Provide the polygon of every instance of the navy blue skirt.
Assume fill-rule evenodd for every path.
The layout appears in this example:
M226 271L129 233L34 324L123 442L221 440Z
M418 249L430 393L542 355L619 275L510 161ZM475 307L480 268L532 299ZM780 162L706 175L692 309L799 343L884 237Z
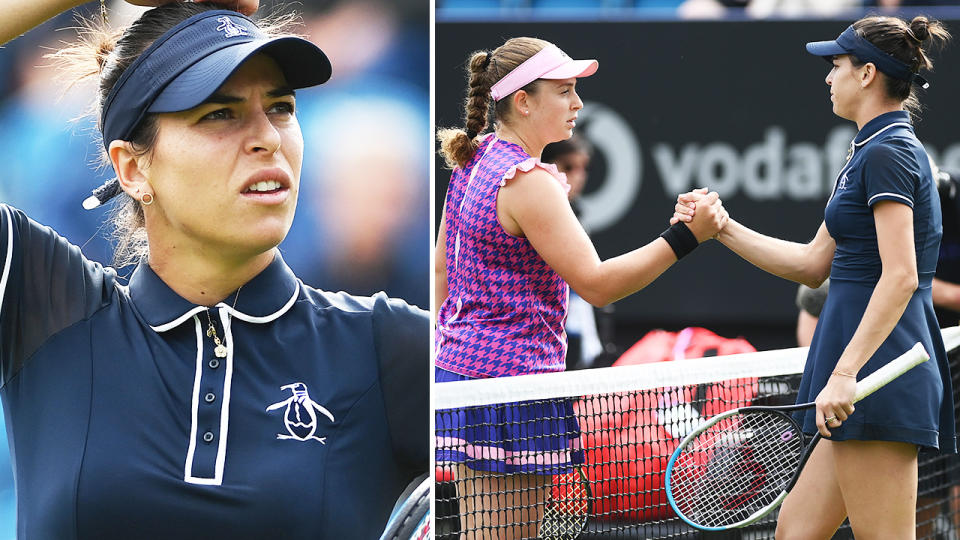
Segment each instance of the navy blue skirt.
M437 410L435 414L436 460L438 465L464 464L472 470L503 473L520 473L550 475L569 472L573 465L584 464L584 453L581 445L579 424L570 399L550 399L465 408ZM436 367L435 378L436 383L474 379Z
M921 342L930 355L930 360L917 366L855 405L855 412L838 428L831 427L831 440L873 440L906 442L946 452L955 452L953 406L948 362L932 303L931 290L927 284L915 292L899 322L879 348L858 373L858 381L910 349L917 342ZM876 284L832 279L826 303L820 316L805 367L797 399L798 403L813 402L828 380L840 356L859 325ZM811 409L801 413L803 431L810 434L816 433L815 410Z

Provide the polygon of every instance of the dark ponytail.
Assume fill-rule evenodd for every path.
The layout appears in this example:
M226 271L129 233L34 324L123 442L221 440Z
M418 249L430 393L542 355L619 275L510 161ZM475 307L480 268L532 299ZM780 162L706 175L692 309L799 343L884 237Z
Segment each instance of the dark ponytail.
M914 73L924 70L933 70L933 64L927 53L933 47L940 48L951 38L949 31L939 22L923 16L914 17L909 23L896 17L872 16L860 20L854 23L854 27L861 36L883 51L909 66ZM885 76L886 87L888 96L903 102L904 108L916 117L921 108L912 82ZM865 63L852 56L853 64L858 67Z

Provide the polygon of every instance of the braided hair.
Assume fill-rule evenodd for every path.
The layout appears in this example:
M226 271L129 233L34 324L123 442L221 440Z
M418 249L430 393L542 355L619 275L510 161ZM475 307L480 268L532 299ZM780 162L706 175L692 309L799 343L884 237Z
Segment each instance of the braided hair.
M468 66L468 89L464 107L465 111L465 127L441 129L437 135L440 145L440 152L450 168L465 166L473 157L477 149L478 138L487 128L492 109L494 122L510 121L512 99L506 97L493 104L491 98L491 89L494 84L525 61L551 43L535 38L521 37L510 39L492 52L478 51L471 54ZM521 89L531 94L535 93L539 81L533 81Z

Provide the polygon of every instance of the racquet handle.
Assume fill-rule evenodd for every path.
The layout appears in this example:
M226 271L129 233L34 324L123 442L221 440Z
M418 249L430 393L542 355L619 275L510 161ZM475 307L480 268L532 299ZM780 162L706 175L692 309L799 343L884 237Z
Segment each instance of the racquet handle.
M910 350L896 358L858 382L856 386L856 392L853 402L855 403L863 399L912 368L926 361L930 358L928 354L921 343L917 342Z

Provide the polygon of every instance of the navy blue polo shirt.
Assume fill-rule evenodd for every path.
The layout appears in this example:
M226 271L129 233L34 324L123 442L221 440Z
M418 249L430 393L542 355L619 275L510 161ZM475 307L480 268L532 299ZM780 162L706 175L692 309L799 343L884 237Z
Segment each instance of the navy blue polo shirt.
M429 322L423 311L381 294L367 298L314 290L298 280L280 257L236 293L210 309L194 305L175 294L145 263L136 268L127 286L120 284L114 271L84 258L78 248L15 209L0 204L0 364L3 402L17 483L18 537L32 540L111 539L377 539L396 499L408 482L428 468ZM211 323L224 348L219 357L207 328Z
M876 282L882 269L877 241L872 205L887 199L913 208L913 229L919 282L921 287L929 286L936 269L941 227L939 199L926 152L914 134L907 111L896 111L882 114L865 124L852 142L852 156L839 174L825 213L825 222L831 235L837 242L830 278L832 283L839 280Z

